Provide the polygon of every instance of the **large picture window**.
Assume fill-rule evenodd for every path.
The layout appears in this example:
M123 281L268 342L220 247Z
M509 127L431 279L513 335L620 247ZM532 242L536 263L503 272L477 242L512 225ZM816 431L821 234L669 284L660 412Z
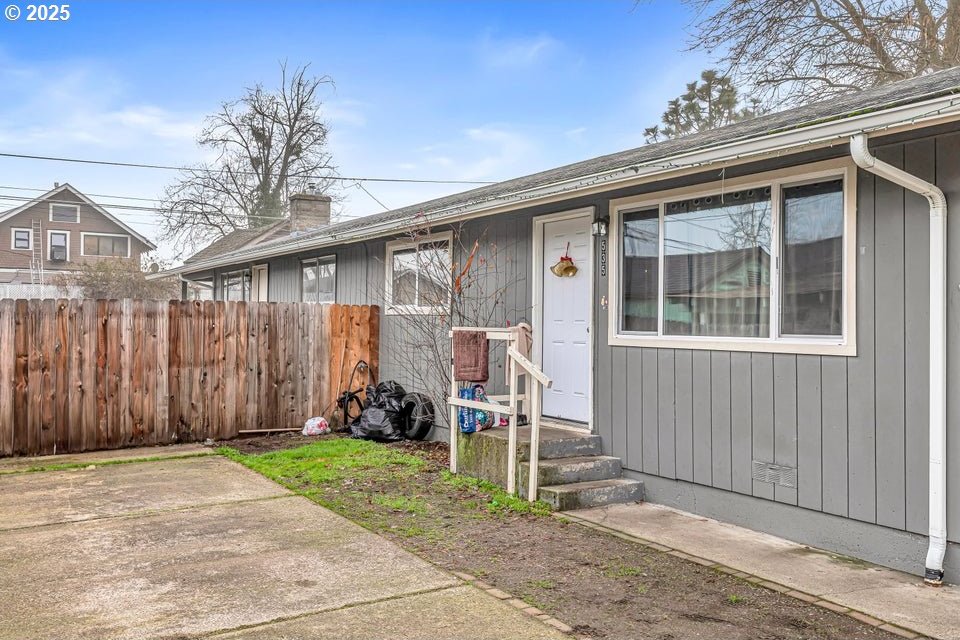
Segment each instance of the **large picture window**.
M411 241L399 241L388 243L386 255L387 313L441 313L449 306L451 287L451 234L437 234Z
M773 174L764 182L737 181L732 186L694 192L677 190L665 193L660 200L631 203L628 198L612 203L615 266L611 284L611 343L696 348L806 353L854 353L852 311L847 308L852 295L854 259L852 244L855 226L851 179L845 168L802 175Z
M125 257L130 257L130 249L129 236L112 234L106 234L84 233L82 239L82 256Z
M319 303L335 303L336 291L336 258L331 256L305 260L301 264L302 285L301 290L301 301Z

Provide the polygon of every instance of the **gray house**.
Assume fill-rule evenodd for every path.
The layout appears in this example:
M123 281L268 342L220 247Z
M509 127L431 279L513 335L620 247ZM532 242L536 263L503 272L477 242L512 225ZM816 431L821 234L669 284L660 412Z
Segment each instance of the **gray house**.
M381 304L381 375L411 386L411 351L404 346L410 325L439 312L431 298L437 289L436 259L454 265L445 285L469 268L487 275L491 323L532 323L536 358L555 384L542 400L543 415L564 426L599 435L604 453L620 459L625 477L644 481L646 499L918 573L960 576L960 236L960 224L948 219L946 203L960 202L960 68L925 76L686 137L617 153L372 216L303 230L300 214L321 222L330 203L311 195L294 207L291 231L198 257L177 271L185 279L209 282L217 298ZM579 268L576 277L558 278L549 268L565 255Z

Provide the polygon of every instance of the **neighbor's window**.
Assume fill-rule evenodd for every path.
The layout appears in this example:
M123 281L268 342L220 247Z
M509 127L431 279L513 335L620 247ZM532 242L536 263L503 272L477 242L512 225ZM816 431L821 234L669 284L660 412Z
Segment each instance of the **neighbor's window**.
M716 192L685 199L670 199L640 207L619 209L615 229L619 259L616 338L659 338L674 345L686 339L738 339L810 343L818 338L826 345L843 345L845 321L845 234L848 227L844 177L831 176L810 181L776 181L760 186Z
M12 229L12 247L15 249L31 249L31 240L32 232L28 229Z
M83 241L83 256L129 257L129 236L122 236L91 234L84 234Z
M397 312L410 312L427 313L443 311L449 305L451 286L451 272L450 235L444 236L431 236L412 242L388 243L387 255L388 309Z
M227 301L245 301L250 299L251 285L251 274L249 270L242 270L221 275L221 284L222 300Z
M48 258L52 261L66 261L68 258L68 234L65 232L58 232L54 231L49 233L49 249Z
M302 279L301 302L329 303L335 302L336 290L336 260L334 256L329 256L302 261L301 266Z
M79 222L79 213L80 209L79 205L50 204L50 221L57 222L67 222L74 223Z

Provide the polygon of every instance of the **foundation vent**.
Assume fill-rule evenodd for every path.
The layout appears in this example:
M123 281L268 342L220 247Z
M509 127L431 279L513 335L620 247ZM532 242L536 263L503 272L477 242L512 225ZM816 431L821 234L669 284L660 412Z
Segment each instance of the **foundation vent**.
M761 482L774 484L786 487L797 488L797 468L791 467L755 460L753 460L752 467L752 475L753 479Z

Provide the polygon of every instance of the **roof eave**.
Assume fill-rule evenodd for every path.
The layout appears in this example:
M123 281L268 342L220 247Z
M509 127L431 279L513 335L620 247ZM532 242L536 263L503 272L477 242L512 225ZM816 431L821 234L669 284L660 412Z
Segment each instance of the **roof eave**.
M509 211L558 198L647 182L678 172L720 163L734 164L776 154L793 153L813 147L823 147L846 143L849 136L864 132L891 131L958 119L960 115L960 99L953 90L931 99L897 106L861 111L855 114L779 130L759 136L663 157L637 164L517 191L480 202L457 205L425 213L426 222L432 224ZM408 219L388 221L365 228L361 232L342 236L332 234L288 242L282 246L271 246L228 254L217 258L176 268L162 273L169 275L201 272L222 266L379 237L400 231L410 223Z

